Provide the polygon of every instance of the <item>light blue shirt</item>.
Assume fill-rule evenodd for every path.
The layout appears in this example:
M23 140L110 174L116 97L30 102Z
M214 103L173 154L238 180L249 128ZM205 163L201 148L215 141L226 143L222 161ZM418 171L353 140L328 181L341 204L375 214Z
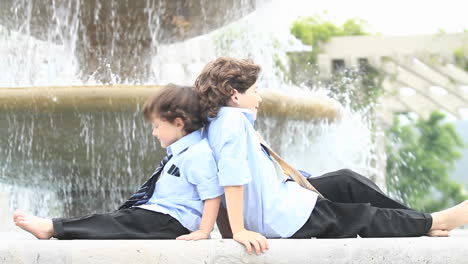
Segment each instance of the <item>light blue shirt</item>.
M164 168L160 177L157 182L153 196L146 204L137 207L170 215L175 218L186 228L192 231L197 230L199 227L203 210L203 201L207 199L216 198L224 193L223 188L219 186L218 180L216 175L217 169L213 154L206 139L202 139L201 135L199 131L195 131L178 140L172 144L167 148L167 153L173 155ZM177 167L179 173L176 173L175 167ZM170 175L172 174L180 174L180 176Z
M212 149L218 166L218 177L220 186L244 186L244 224L246 229L258 232L269 238L286 238L291 236L301 228L309 218L317 200L317 194L300 186L292 181L284 181L282 175L278 174L274 164L267 154L263 152L256 132L253 127L254 121L252 112L247 109L231 107L222 107L216 118L212 119L205 133Z

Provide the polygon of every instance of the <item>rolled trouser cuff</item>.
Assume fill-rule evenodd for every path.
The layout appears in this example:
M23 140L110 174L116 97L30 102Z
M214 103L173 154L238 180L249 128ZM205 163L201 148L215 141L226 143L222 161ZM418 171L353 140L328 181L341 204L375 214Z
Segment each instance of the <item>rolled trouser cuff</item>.
M54 238L61 239L64 237L63 219L64 218L53 218L52 220L54 233L53 236Z
M431 229L433 221L432 215L427 213L423 213L424 217L426 218L425 227L426 232L422 235L427 235Z

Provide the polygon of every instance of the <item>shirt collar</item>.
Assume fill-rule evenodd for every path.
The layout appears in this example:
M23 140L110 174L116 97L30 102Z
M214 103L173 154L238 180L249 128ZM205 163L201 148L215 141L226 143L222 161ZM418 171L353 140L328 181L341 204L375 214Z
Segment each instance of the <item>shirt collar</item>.
M227 107L221 107L218 113L217 117L224 115L227 113L232 112L239 112L243 114L244 114L251 124L252 124L253 126L255 121L253 112L250 109L238 107L229 107L225 106Z
M198 130L195 131L186 135L178 140L167 147L167 154L170 155L177 155L179 154L188 148L202 140L201 132Z

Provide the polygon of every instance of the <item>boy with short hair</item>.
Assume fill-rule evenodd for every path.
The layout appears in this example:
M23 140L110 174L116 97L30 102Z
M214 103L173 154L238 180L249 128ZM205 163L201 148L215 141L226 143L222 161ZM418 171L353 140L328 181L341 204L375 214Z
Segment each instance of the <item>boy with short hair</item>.
M103 214L97 214L76 218L58 218L50 220L27 214L18 210L14 214L13 218L16 225L31 233L40 239L48 239L52 237L60 239L174 239L195 240L208 238L213 228L218 211L220 200L223 190L219 186L216 175L217 168L210 148L206 140L202 138L199 130L203 125L196 93L191 87L183 87L170 84L160 90L156 95L149 98L144 107L144 115L153 125L152 135L157 137L163 148L167 148L167 155L148 181L115 212Z
M253 126L261 99L257 91L257 81L260 67L251 61L225 57L221 57L207 64L197 79L194 85L200 99L203 111L211 120L205 132L217 162L219 183L224 187L227 213L231 231L234 239L245 246L250 254L253 247L258 254L269 248L266 238L304 238L317 237L322 238L371 237L420 236L426 235L435 236L448 236L448 231L468 223L468 201L443 211L430 214L409 210L383 196L364 196L380 192L371 184L365 185L366 193L359 198L363 202L355 202L351 197L344 199L346 203L325 199L332 196L331 188L316 188L325 198L313 191L315 188L301 184L304 188L295 181L289 181L278 166L277 159L270 149L262 144ZM218 221L218 226L222 232L225 227ZM390 204L381 207L374 203ZM219 218L224 215L220 212Z

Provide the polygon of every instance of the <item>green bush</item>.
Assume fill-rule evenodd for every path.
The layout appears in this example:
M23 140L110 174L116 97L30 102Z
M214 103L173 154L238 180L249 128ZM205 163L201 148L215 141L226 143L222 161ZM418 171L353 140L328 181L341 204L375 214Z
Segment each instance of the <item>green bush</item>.
M415 209L432 212L451 206L468 198L461 184L450 179L449 173L453 170L455 162L461 157L460 149L465 146L451 123L444 123L445 115L435 110L427 120L419 119L409 125L401 125L400 120L396 115L393 125L387 132L386 151L388 156L387 160L386 179L389 192L401 198L403 202Z

